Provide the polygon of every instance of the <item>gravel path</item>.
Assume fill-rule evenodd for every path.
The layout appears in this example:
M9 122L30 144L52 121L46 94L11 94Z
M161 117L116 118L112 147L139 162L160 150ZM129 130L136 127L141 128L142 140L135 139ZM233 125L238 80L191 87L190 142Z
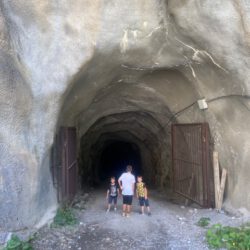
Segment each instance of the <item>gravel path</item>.
M222 213L218 213L211 209L199 209L180 206L169 202L158 196L150 199L152 212L152 216L140 215L138 203L134 198L133 208L130 218L121 217L121 197L118 202L118 211L105 212L105 191L96 190L90 193L87 202L79 200L78 205L83 203L85 207L84 211L76 210L79 220L79 224L73 227L53 228L45 227L40 230L34 243L34 248L38 250L50 249L57 250L75 249L79 250L86 249L143 249L167 249L196 250L208 249L205 240L205 235L206 229L197 226L196 223L201 217L209 217L211 220L211 224L220 223L224 225L239 225L243 222L243 218L236 218Z

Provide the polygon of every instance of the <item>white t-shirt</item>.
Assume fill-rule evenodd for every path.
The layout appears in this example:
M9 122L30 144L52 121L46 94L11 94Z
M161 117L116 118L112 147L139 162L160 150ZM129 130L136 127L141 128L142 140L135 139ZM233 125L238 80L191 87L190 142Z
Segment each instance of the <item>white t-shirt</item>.
M135 183L135 179L134 175L133 175L130 173L123 173L118 180L122 182L122 194L125 195L133 195L134 193L133 184Z

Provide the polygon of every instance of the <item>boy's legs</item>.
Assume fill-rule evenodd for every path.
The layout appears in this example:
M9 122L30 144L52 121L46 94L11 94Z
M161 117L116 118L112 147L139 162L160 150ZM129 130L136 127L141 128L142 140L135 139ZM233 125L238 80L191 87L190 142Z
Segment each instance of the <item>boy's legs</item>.
M112 197L110 195L108 198L108 203L107 212L109 212L111 207L112 201Z
M148 213L148 215L151 215L150 207L149 204L149 200L147 199L145 199L145 205L147 209Z
M144 214L144 206L141 206L141 214Z
M144 214L145 198L143 197L139 197L139 204L141 208L141 214Z
M117 208L117 196L115 196L114 199L114 209L116 212Z

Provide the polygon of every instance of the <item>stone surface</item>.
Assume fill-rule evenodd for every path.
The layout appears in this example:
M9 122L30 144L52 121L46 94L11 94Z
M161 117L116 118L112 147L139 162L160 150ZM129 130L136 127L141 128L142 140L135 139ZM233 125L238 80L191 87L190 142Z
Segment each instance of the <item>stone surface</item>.
M86 159L86 153L98 154L90 148L98 142L100 151L106 140L102 135L107 132L122 138L127 137L139 146L144 157L145 172L149 181L152 175L152 168L159 185L164 188L168 187L170 163L170 141L169 126L171 121L184 122L209 122L216 149L219 153L221 166L228 169L229 177L227 182L225 206L229 209L250 212L250 195L244 191L249 189L250 168L248 167L250 159L249 109L250 73L249 41L250 37L249 1L245 0L202 1L192 0L187 1L177 0L140 0L102 1L75 0L73 4L66 1L15 1L3 0L0 4L0 120L0 228L9 231L35 226L43 216L57 206L56 191L53 186L50 169L50 151L58 126L76 126L78 130L78 142L80 147L82 138L89 139L82 148L84 168L90 168L90 159ZM195 104L177 117L172 116L202 97L208 99L208 110L201 112ZM91 137L91 131L98 134ZM151 143L151 148L145 147Z
M121 205L121 198L118 198L118 208L116 212L111 208L110 212L106 213L104 189L99 190L95 190L90 193L90 198L86 204L86 210L82 211L76 210L78 220L78 224L73 227L57 228L53 228L45 227L39 230L32 244L35 250L50 249L58 250L69 249L153 249L162 249L166 250L175 249L195 249L193 250L209 249L205 237L207 228L202 228L196 224L202 218L210 218L210 225L217 223L230 226L238 226L244 222L243 216L232 219L229 215L218 213L214 210L210 209L193 209L192 214L186 209L182 209L179 205L168 202L165 195L160 195L153 190L150 190L150 203L152 214L151 216L139 214L140 209L135 198L132 212L130 218L122 217Z

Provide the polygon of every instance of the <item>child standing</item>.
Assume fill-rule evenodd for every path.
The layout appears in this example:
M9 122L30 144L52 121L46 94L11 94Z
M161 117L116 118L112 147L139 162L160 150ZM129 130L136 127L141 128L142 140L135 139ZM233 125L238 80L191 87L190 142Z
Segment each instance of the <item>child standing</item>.
M149 217L151 214L151 213L149 205L148 195L148 191L145 184L142 180L142 176L138 176L137 178L136 189L137 198L139 199L139 204L141 208L140 214L144 214L144 209L146 206Z
M108 201L108 205L107 212L109 212L113 201L114 205L114 211L118 210L117 209L117 199L119 192L118 186L116 185L115 180L116 182L115 177L112 176L110 179L109 189L108 187L107 192L106 198Z

